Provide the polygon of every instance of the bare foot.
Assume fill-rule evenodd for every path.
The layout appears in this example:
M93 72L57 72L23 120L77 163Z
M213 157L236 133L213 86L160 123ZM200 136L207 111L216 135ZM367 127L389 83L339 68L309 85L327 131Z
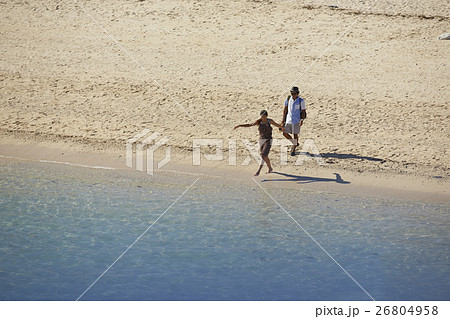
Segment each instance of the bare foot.
M259 176L259 172L257 172L253 175L255 176Z
M271 173L273 170L271 167L267 172L267 174Z

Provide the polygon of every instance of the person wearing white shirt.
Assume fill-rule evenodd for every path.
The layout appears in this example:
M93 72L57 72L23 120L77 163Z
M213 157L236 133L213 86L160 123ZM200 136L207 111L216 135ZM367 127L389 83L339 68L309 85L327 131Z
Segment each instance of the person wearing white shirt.
M290 90L291 95L286 99L285 104L283 115L283 119L281 125L283 125L285 129L283 135L292 142L291 155L295 157L295 150L298 144L298 135L300 132L300 128L303 124L303 121L306 116L306 110L305 103L304 99L299 97L299 91L298 87L292 87L291 92ZM290 134L294 135L293 139Z

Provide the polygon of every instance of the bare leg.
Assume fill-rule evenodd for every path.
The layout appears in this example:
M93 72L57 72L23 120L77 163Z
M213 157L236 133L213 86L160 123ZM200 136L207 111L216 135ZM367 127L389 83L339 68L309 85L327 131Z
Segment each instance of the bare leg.
M254 176L258 176L259 175L261 170L263 166L264 165L260 165L258 170L254 175Z
M298 144L298 134L294 134L294 138L293 143L294 147L293 145L292 152L296 153L295 152L296 148Z
M294 139L292 139L292 137L287 133L283 133L284 137L291 141L293 145L292 144L291 151L291 155L295 155L295 151L297 144L298 138L298 134L294 134Z
M264 161L267 164L268 168L268 172L266 173L270 173L274 170L273 169L271 165L270 160L268 157L269 156L262 156L262 157ZM260 167L261 170L262 166L262 164Z
M286 139L291 140L292 140L292 138L288 133L284 132L283 131L283 135Z
M286 139L290 140L293 145L296 146L297 146L298 134L294 134L294 139L292 139L292 137L287 133L283 133L283 135Z

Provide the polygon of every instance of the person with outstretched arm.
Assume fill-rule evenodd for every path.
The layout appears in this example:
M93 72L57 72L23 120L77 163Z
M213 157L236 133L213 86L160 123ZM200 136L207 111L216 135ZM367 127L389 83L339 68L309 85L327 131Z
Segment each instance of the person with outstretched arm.
M260 112L260 118L251 124L243 124L235 126L234 129L235 130L240 127L245 127L258 126L258 129L260 137L259 141L260 147L260 153L262 160L258 170L253 176L258 176L265 162L269 168L267 173L271 173L273 171L268 155L269 154L272 142L272 129L271 124L283 130L284 132L284 128L271 119L268 118L268 113L265 109Z

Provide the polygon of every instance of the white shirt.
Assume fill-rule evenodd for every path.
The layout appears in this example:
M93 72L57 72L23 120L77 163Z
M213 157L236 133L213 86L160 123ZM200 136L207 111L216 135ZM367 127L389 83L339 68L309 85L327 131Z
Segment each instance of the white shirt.
M286 99L285 105L289 106L288 107L288 112L286 118L286 124L297 124L301 122L299 121L302 121L300 117L301 110L305 110L306 108L305 104L305 100L299 97L295 100L291 97L290 97L288 102Z

